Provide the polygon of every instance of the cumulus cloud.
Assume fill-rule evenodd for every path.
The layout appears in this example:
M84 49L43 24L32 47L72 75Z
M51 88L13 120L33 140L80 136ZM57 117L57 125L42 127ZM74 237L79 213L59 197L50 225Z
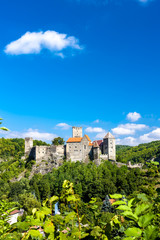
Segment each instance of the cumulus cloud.
M135 146L142 143L146 143L158 140L160 140L160 128L157 128L152 131L148 133L142 135L136 138L129 136L130 137L126 137L122 139L119 139L121 138L116 139L116 143L118 144L127 145Z
M67 130L72 127L66 123L60 123L55 126L58 127L62 129L63 130Z
M107 133L106 130L105 132L99 133L95 136L95 139L103 139Z
M4 50L6 54L14 55L27 54L36 54L40 53L42 49L47 49L52 52L56 55L61 57L64 58L64 54L61 52L65 49L69 48L74 49L81 50L84 48L79 45L79 40L73 36L67 36L67 34L62 34L55 31L47 30L49 31L42 32L44 31L38 32L27 32L17 40L13 41L6 46Z
M118 135L134 135L136 131L140 131L144 130L148 128L148 126L144 124L136 124L132 123L128 123L126 124L121 124L117 127L112 129L113 134Z
M136 112L131 112L127 114L127 119L131 121L131 122L135 122L139 120L141 117L142 116L138 113Z
M58 136L56 134L44 132L41 132L37 129L33 129L31 128L24 132L12 131L7 132L1 131L0 130L0 134L6 138L19 138L32 137L33 139L45 141L50 141L54 139L54 138Z
M130 137L126 137L122 139L117 138L119 139L116 139L116 144L119 145L127 145L134 146L139 144L140 143L136 141L136 138L129 136Z
M89 127L85 129L86 132L91 133L98 133L105 132L105 130L101 128L95 127Z

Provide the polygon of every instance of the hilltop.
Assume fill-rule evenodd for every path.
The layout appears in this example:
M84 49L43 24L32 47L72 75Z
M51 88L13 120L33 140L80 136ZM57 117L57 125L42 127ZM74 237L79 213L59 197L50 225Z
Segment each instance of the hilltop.
M154 141L152 142L143 144L139 144L139 145L134 147L128 146L118 145L116 146L117 156L117 161L121 162L126 163L129 161L131 161L131 163L144 163L149 160L154 159L159 162L160 158L160 141Z
M12 139L7 139L1 138L0 141L0 175L1 179L5 180L9 180L13 178L15 178L20 174L22 173L27 177L32 169L32 166L36 163L33 160L29 161L22 160L21 158L24 154L24 139L20 138L19 140L18 138ZM159 161L160 157L160 141L156 141L148 143L144 144L141 144L135 147L133 147L125 145L116 145L117 161L119 162L128 163L126 162L131 161L133 163L144 163L149 160L152 159ZM50 145L45 142L37 140L34 140L33 144L38 146L43 145Z

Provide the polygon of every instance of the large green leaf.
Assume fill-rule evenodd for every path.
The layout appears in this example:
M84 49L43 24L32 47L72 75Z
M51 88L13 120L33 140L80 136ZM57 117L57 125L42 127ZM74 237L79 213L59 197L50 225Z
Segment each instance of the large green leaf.
M141 193L137 195L137 197L138 199L146 202L147 200L148 202L148 199L146 195L147 194Z
M148 226L151 222L155 216L154 214L148 213L144 215L139 218L138 224L139 226L144 228Z
M138 219L137 215L134 214L130 211L126 211L121 213L122 215L135 221L139 220Z
M125 237L127 238L123 238L123 240L132 240L136 238L132 237L134 238L130 237Z
M134 198L130 199L128 202L128 206L131 207L133 206L133 201L136 199Z
M144 239L147 240L155 240L156 239L158 234L158 230L156 226L151 225L147 227L144 232Z
M102 232L102 230L99 226L95 226L91 232L91 236L96 237L100 237Z
M1 127L0 129L5 131L9 131L9 129L5 127Z
M52 222L49 220L50 221L45 221L44 227L44 231L47 233L52 234L50 233L54 233L55 229L55 228Z
M75 196L76 195L70 195L72 196L68 196L67 199L68 202L72 201L75 202L78 200Z
M126 202L122 201L117 201L113 203L112 202L112 206L117 205L126 205Z
M118 206L116 209L122 210L125 211L131 211L132 214L132 209L129 207L125 205L120 205L122 206Z
M57 202L59 198L57 197L59 196L53 196L50 198L50 202Z
M142 214L152 206L150 204L146 204L142 203L144 204L140 204L136 206L135 210L135 214L138 216Z
M109 196L113 199L121 199L123 196L120 194L114 194Z
M42 239L43 237L41 233L37 230L31 230L33 229L29 230L27 235L25 239L30 239L31 236L33 238L36 239L34 238L38 239Z
M138 228L134 227L130 228L128 228L125 232L126 236L131 237L140 237L142 234L142 230Z

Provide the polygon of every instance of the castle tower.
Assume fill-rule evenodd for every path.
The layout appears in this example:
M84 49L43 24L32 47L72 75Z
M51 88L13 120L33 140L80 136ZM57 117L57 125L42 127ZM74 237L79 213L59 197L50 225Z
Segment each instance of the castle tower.
M26 137L25 140L25 155L29 155L31 151L31 150L33 147L33 138L29 137Z
M108 159L115 160L116 162L116 149L115 142L115 138L109 131L104 138L103 141L103 154L108 154Z
M72 127L72 137L75 138L81 138L82 136L82 127Z
M99 159L99 157L100 151L99 146L96 140L93 144L93 159L95 160Z

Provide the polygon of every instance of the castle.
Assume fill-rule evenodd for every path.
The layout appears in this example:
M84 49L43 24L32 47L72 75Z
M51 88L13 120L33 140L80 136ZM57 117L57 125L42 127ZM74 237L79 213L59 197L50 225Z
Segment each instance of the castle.
M91 140L88 135L86 135L82 136L82 127L72 127L72 137L70 138L66 141L66 145L62 145L54 146L56 145L44 146L33 146L33 138L25 138L25 157L29 156L30 158L31 159L36 160L36 163L39 163L43 161L49 162L56 167L60 166L62 163L64 158L66 158L66 160L70 160L73 162L79 161L82 162L89 162L89 160L93 160L97 165L99 165L101 161L101 159L107 160L111 160L116 161L116 157L115 138L109 131L106 135L103 139L104 140L100 140L94 141L92 144Z

